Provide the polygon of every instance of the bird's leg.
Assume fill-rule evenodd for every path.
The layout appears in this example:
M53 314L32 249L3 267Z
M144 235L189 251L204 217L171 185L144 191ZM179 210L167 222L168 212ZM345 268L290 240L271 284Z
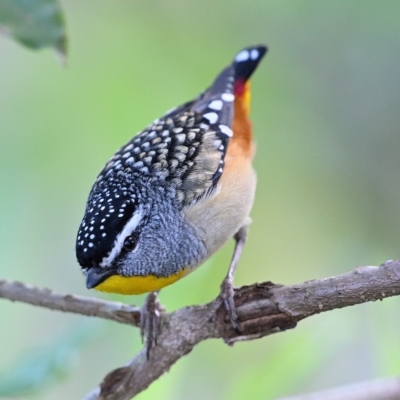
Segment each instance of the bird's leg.
M234 288L233 283L235 270L237 265L245 243L248 231L248 225L243 225L239 230L234 236L235 242L235 247L232 259L229 268L228 272L226 276L221 285L220 300L216 304L217 309L223 303L232 325L234 329L238 331L238 318L235 307L234 300Z
M151 349L153 345L157 345L157 339L159 331L160 325L160 315L162 311L165 311L165 309L160 303L158 299L158 291L150 293L146 298L145 302L141 310L140 326L140 330L142 342L145 336L146 352L147 359L149 359Z

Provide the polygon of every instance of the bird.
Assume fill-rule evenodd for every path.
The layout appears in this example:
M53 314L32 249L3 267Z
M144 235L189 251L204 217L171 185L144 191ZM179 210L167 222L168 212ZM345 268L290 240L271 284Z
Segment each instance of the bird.
M146 334L147 356L157 337L160 306L157 295L160 289L177 281L194 270L231 239L235 239L235 246L228 272L221 285L220 305L224 305L233 327L238 330L238 319L234 303L233 277L247 236L251 210L255 196L256 176L252 163L255 151L250 116L250 77L267 51L267 46L257 45L242 49L206 90L193 100L169 111L131 139L114 154L97 177L89 194L84 215L76 238L76 257L86 278L86 288L107 292L131 295L150 293L145 302L141 319L141 333Z

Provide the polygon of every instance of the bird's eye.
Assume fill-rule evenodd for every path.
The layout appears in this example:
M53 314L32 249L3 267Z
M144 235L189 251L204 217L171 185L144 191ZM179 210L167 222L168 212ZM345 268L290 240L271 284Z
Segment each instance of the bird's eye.
M137 244L137 239L131 235L125 238L123 246L123 249L127 251L133 251L135 248Z

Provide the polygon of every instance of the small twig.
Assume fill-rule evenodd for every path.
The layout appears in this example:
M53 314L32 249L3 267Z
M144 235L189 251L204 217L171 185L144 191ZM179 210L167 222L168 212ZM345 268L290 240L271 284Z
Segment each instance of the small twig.
M38 288L32 285L26 284L19 282L12 282L5 280L0 280L0 298L4 298L13 301L17 301L54 310L79 314L87 316L98 317L130 325L139 326L140 316L140 308L135 306L127 305L121 303L105 301L98 299L74 295L56 293L49 289L45 288Z

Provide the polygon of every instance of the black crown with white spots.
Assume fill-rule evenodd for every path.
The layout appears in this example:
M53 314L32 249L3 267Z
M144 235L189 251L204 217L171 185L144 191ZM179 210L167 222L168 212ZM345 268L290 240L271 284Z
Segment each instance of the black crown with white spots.
M209 88L194 100L170 111L134 137L111 158L98 177L89 196L85 214L77 235L76 252L78 261L84 269L102 265L102 260L108 256L115 246L117 236L129 222L139 207L144 206L152 200L145 197L147 192L142 185L162 185L165 189L165 199L174 203L179 209L193 206L216 187L224 169L224 159L230 140L233 136L232 125L236 84L246 82L266 52L265 46L253 46L245 49L238 53L231 65L222 71Z

